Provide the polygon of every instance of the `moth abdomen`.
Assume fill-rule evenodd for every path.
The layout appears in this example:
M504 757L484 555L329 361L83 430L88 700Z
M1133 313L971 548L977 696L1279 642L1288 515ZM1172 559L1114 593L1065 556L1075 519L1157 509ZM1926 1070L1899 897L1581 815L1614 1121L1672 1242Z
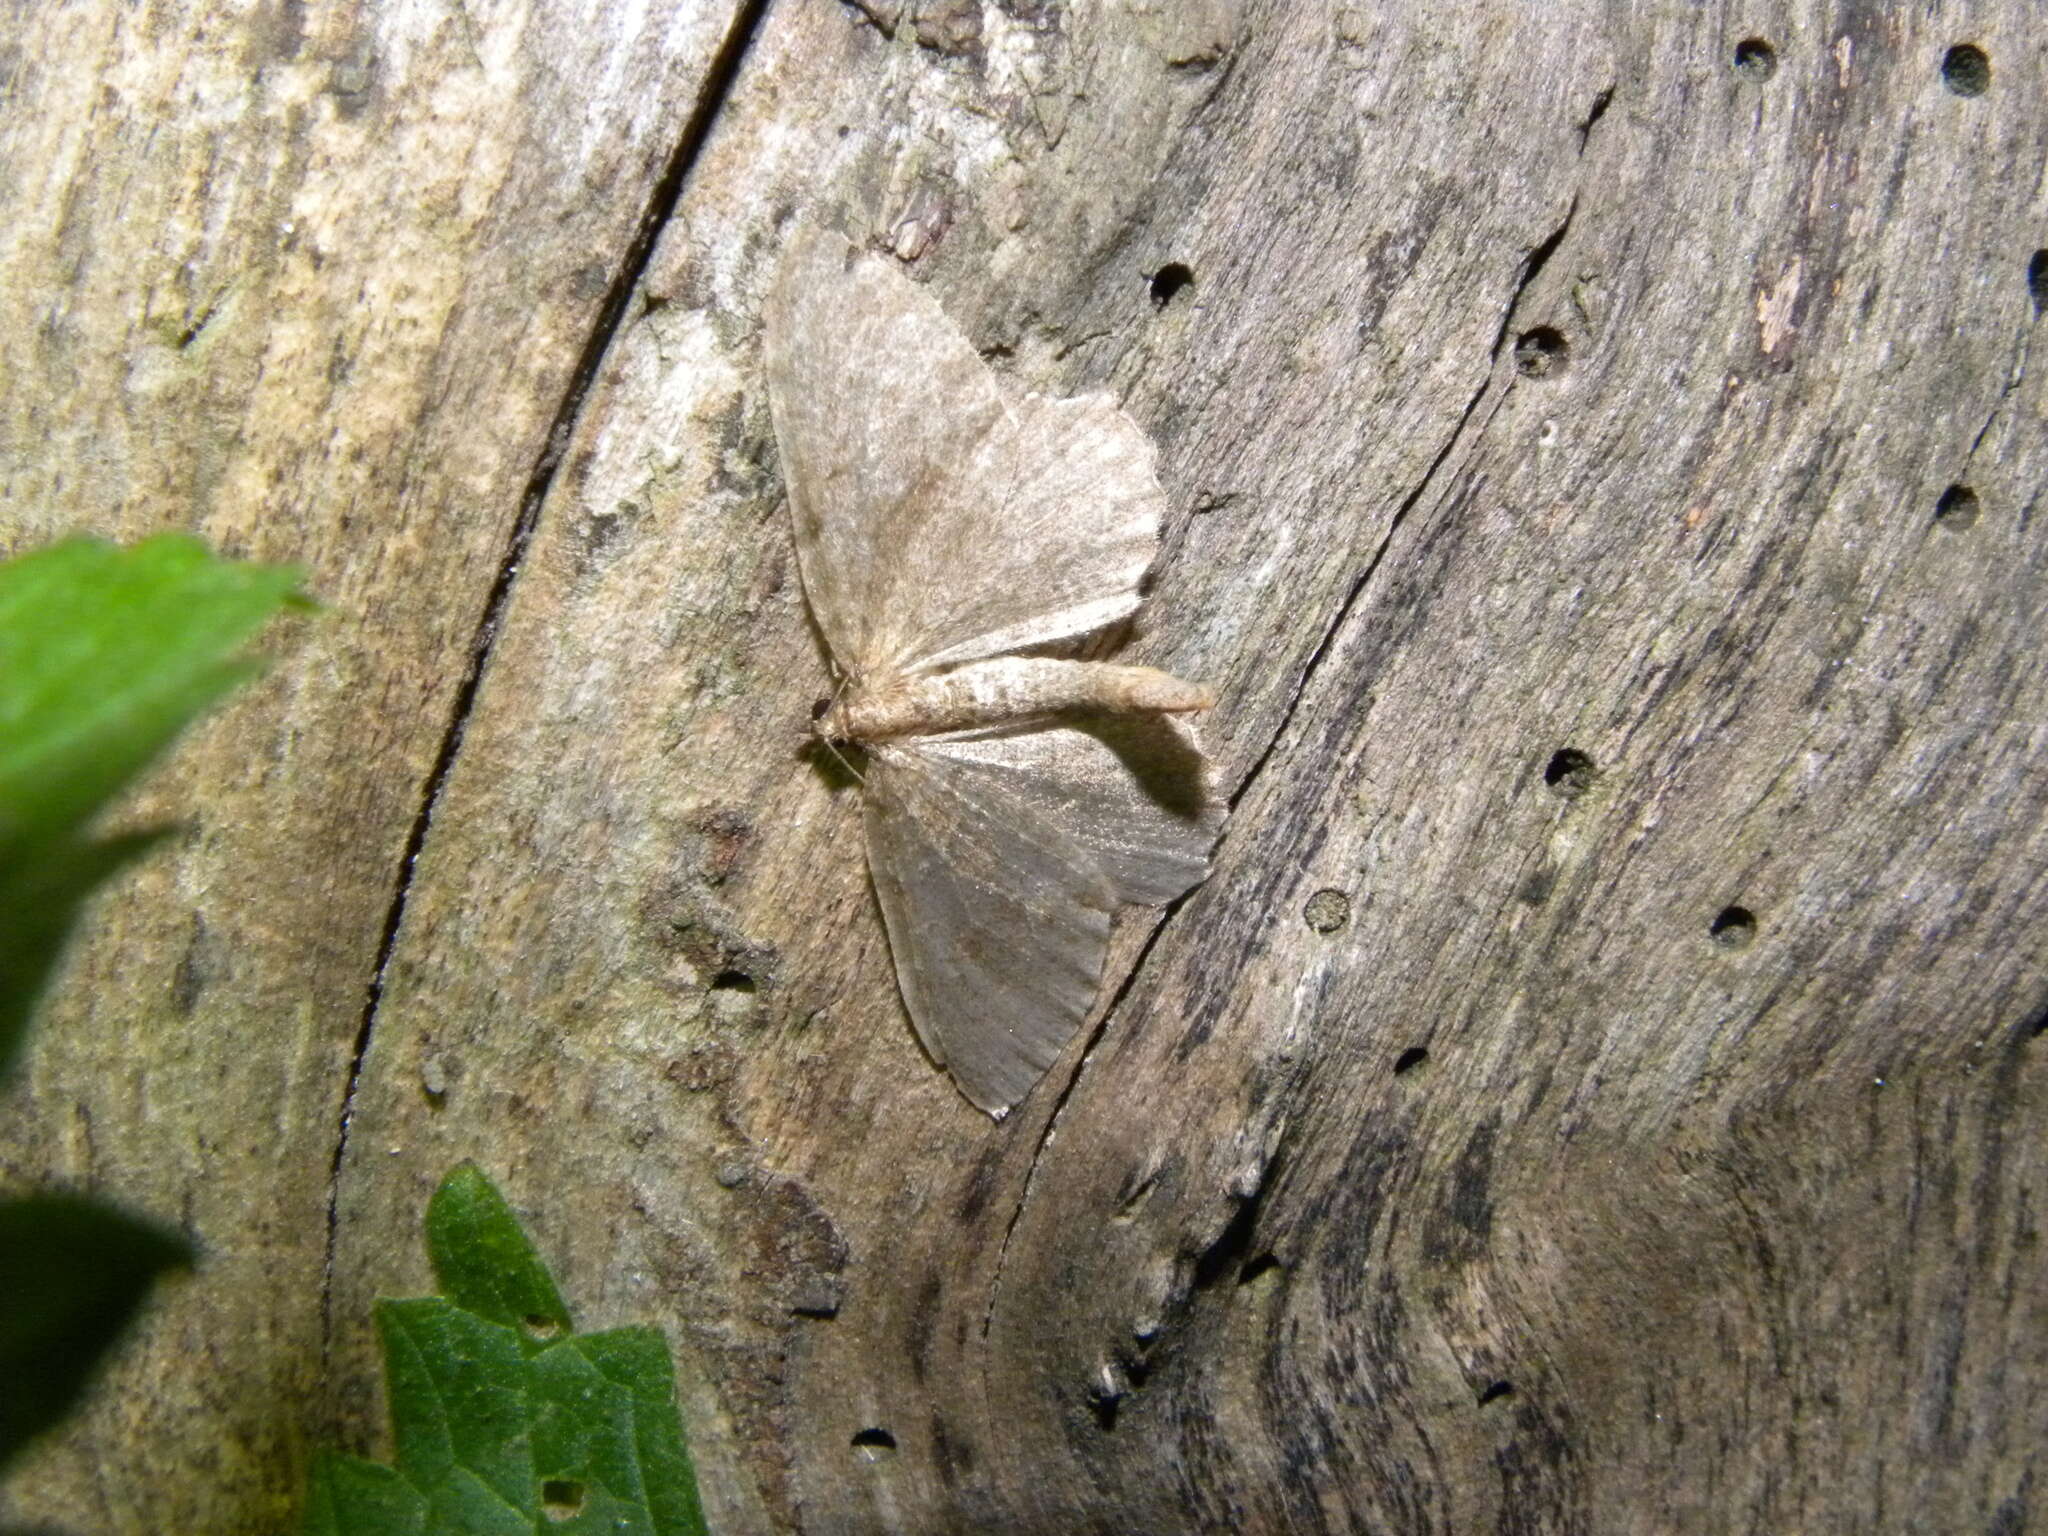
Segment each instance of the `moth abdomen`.
M931 735L988 727L1055 714L1094 711L1148 714L1191 713L1213 707L1212 691L1149 667L1043 658L1008 657L969 663L933 675L896 677L876 686L857 685L817 721L815 729L829 739L871 743L908 736Z

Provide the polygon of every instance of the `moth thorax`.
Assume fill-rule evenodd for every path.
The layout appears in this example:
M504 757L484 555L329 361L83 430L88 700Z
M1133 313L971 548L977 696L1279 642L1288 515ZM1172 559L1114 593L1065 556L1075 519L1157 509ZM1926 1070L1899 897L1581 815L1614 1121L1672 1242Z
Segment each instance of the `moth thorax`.
M834 699L822 701L812 714L811 731L815 737L830 744L843 745L864 739L856 735L848 706L858 695L842 695Z

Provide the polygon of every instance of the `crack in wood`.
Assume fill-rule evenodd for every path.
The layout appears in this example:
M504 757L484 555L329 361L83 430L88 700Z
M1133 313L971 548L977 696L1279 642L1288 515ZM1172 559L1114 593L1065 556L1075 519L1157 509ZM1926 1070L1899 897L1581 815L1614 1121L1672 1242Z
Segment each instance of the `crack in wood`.
M1233 814L1285 738L1304 695L1412 511L1436 482L1455 449L1464 441L1482 402L1490 395L1503 348L1523 297L1564 241L1576 214L1580 195L1574 190L1559 226L1527 253L1488 353L1488 369L1444 443L1407 496L1401 502L1362 572L1355 578L1296 679L1287 704L1263 750L1228 799ZM1092 1032L1080 1059L1045 1120L1000 1245L979 1332L984 1340L991 1332L1014 1233L1032 1197L1047 1146L1087 1064L1169 923L1189 897L1185 896L1165 909ZM1604 112L1612 93L1610 88L1599 96L1581 127L1581 154L1590 130ZM1476 429L1481 433L1494 412L1488 410ZM1505 392L1495 395L1495 410Z
M2018 334L2013 365L2007 379L1994 399L1965 456L1966 463L1974 459L1985 438L2004 410L2007 402L2023 382L2032 328L2023 323Z
M1507 303L1490 353L1496 360L1512 328L1514 319L1525 293L1548 264L1570 229L1578 207L1579 195L1575 189L1560 225L1525 255L1521 273Z
M1559 226L1527 253L1489 352L1489 368L1444 443L1395 512L1363 571L1352 583L1296 679L1287 704L1264 748L1228 799L1233 814L1283 741L1312 680L1375 575L1412 510L1437 481L1443 468L1471 428L1475 414L1491 392L1501 353L1523 296L1562 243L1577 211L1578 194L1574 192ZM984 1340L990 1335L1014 1233L1031 1198L1048 1143L1092 1055L1166 929L1193 891L1165 908L1091 1034L1079 1062L1061 1090L1041 1130L1026 1171L1024 1183L1003 1234L979 1331ZM1488 410L1478 426L1481 433L1494 412Z
M988 1338L999 1297L1012 1236L1030 1198L1046 1148L1062 1114L1088 1062L1169 923L1195 893L1192 889L1170 903L1162 912L1091 1033L1074 1070L1063 1085L1042 1127L1025 1174L1024 1186L1006 1224L990 1286L990 1292L980 1328L981 1338Z
M1491 371L1467 403L1457 423L1412 490L1398 506L1385 532L1360 575L1354 579L1298 676L1287 703L1268 742L1229 799L1232 813L1262 774L1286 734L1310 684L1352 612L1359 597L1375 575L1407 517L1436 480L1441 469L1463 437L1474 413L1493 387ZM1498 360L1498 342L1492 355Z
M1585 153L1592 130L1605 114L1611 104L1615 90L1615 82L1611 79L1596 95L1586 116L1577 125L1579 140L1578 151L1581 157Z
M511 593L537 529L542 510L577 420L663 233L672 220L691 171L700 158L717 117L734 92L741 68L770 0L739 0L717 49L711 57L693 107L626 249L553 415L472 638L469 660L401 856L351 1055L329 1173L321 1295L321 1349L323 1369L330 1358L333 1338L333 1275L339 1228L339 1195L361 1077L410 894L413 876L440 798L458 758Z
M1413 508L1429 490L1464 437L1480 405L1490 391L1504 345L1525 292L1548 263L1570 229L1578 204L1578 194L1574 192L1559 227L1527 253L1513 292L1508 297L1489 355L1489 368L1446 441L1396 510L1364 570L1353 582L1297 678L1292 693L1272 736L1229 800L1233 812L1262 773L1285 735L1313 678L1362 594L1376 573ZM1482 433L1493 412L1489 410L1479 429Z

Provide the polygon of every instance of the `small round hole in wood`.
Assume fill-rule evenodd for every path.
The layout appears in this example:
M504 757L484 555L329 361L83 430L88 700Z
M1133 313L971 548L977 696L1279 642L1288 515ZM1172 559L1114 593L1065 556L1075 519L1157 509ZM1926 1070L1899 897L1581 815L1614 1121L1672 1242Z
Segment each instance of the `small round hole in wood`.
M1778 67L1774 48L1764 39L1751 37L1738 44L1733 57L1733 68L1738 77L1750 83L1760 84L1772 78Z
M1969 528L1977 522L1981 509L1978 496L1970 486L1953 483L1943 492L1936 505L1934 514L1937 524L1959 530Z
M2041 249L2034 252L2028 264L2027 277L2027 286L2036 317L2048 312L2048 249Z
M1715 917L1710 925L1710 937L1718 944L1727 949L1741 949L1747 947L1756 937L1757 922L1753 912L1739 905L1731 905L1722 909Z
M1179 295L1194 284L1194 274L1186 264L1171 261L1159 268L1151 277L1149 287L1151 300L1156 308L1165 308Z
M1403 1051L1395 1061L1393 1071L1395 1075L1404 1075L1412 1072L1421 1067L1427 1062L1429 1055L1428 1049L1421 1047L1412 1047Z
M898 1446L895 1437L886 1429L879 1427L869 1427L852 1434L850 1445L864 1461L875 1462L894 1455Z
M1551 326L1537 326L1523 333L1516 341L1514 352L1516 369L1522 376L1533 379L1556 378L1564 372L1569 360L1569 346L1564 334Z
M1333 888L1316 891L1309 899L1304 908L1304 918L1312 929L1321 933L1331 933L1343 928L1348 922L1350 914L1350 899L1342 892Z
M1563 748L1554 753L1544 770L1544 780L1547 787L1560 797L1571 799L1581 796L1590 788L1596 772L1596 765L1589 755L1577 749Z
M1949 49L1944 56L1941 71L1944 84L1951 93L1963 97L1977 97L1988 91L1991 77L1990 61L1982 49L1972 44L1959 44Z

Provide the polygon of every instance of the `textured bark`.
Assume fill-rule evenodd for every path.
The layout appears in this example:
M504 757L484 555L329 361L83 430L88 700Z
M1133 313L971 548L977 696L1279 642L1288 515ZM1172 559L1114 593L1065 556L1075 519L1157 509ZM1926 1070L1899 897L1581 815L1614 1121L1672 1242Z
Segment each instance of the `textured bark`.
M163 527L193 528L232 553L302 562L326 614L287 637L281 665L187 744L136 809L186 822L182 844L109 897L32 1045L25 1083L0 1108L0 1161L8 1180L54 1177L99 1188L194 1231L207 1255L197 1276L169 1295L84 1424L9 1482L17 1510L87 1531L275 1531L295 1502L307 1444L332 1431L330 1395L370 1401L371 1380L343 1381L325 1366L330 1217L343 1100L407 849L452 722L466 712L472 649L547 465L556 419L583 388L609 293L627 299L632 248L732 17L722 0L626 28L557 6L347 8L160 3L14 6L0 36L0 546L11 551L81 527L125 539Z
M722 1531L2023 1529L2033 1515L2048 1319L2040 1266L2048 687L2041 645L2044 388L2028 357L2048 295L2046 47L2020 0L1963 7L1122 3L775 3L737 17L737 71L712 67L732 16L708 4L630 36L544 12L369 17L329 39L268 19L35 10L9 85L5 263L5 543L64 526L195 526L241 550L306 559L331 613L151 791L151 805L197 807L189 842L105 907L7 1112L7 1168L91 1181L193 1225L217 1256L14 1492L21 1510L114 1530L274 1528L308 1435L379 1444L369 1300L425 1285L417 1218L438 1175L472 1155L505 1183L589 1324L648 1319L670 1330L714 1526ZM1112 387L1158 440L1173 513L1144 627L1124 655L1219 689L1204 735L1237 802L1214 878L1178 908L1127 922L1097 1023L1007 1121L992 1126L921 1057L896 997L849 794L799 753L825 665L797 588L759 365L758 320L781 232L799 214L894 248L1022 388Z

